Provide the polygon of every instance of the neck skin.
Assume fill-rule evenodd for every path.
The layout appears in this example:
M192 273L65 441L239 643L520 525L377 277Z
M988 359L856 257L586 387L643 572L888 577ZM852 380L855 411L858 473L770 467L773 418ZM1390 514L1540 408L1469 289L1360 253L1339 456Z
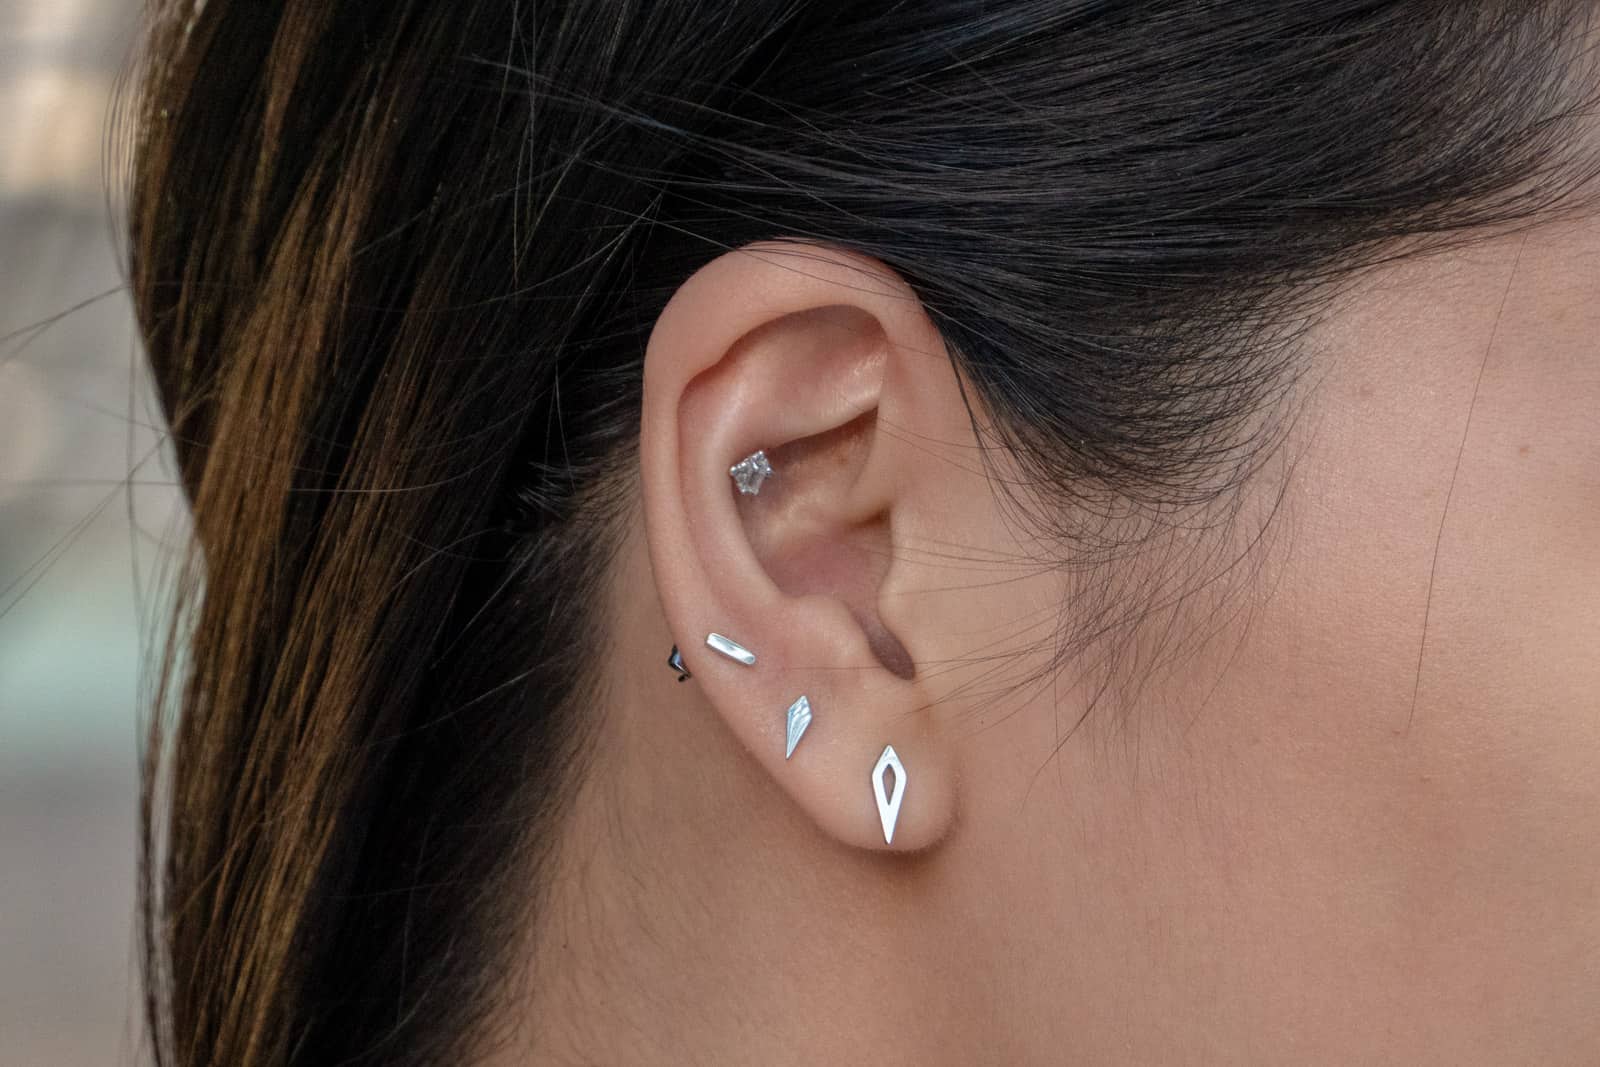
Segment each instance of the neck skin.
M916 857L856 851L829 840L800 814L700 700L694 680L677 685L664 660L671 640L656 608L641 612L636 602L621 615L627 659L619 664L611 708L592 749L596 754L581 786L535 935L531 1004L519 1004L526 1032L498 1063L845 1063L873 1053L886 1062L944 1062L973 1040L973 1022L990 1017L980 970L955 937L961 918L942 911L961 896L948 891L953 870L944 849ZM649 563L637 536L620 555L621 589L650 588Z

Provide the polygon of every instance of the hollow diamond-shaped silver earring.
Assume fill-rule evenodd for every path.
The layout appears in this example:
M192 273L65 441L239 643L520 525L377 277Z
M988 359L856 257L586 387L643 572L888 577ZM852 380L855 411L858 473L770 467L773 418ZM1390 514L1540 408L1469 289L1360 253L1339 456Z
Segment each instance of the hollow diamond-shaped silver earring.
M872 772L872 785L886 844L891 844L907 783L906 772L893 747L889 745L885 747ZM885 776L892 772L893 778L892 786L886 786Z
M758 450L729 468L729 472L741 494L758 494L765 479L773 475L774 471L763 451Z

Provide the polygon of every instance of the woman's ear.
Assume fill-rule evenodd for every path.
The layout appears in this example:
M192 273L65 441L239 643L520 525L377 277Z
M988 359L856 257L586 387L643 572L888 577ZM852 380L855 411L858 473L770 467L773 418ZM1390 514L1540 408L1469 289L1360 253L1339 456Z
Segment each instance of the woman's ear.
M815 824L836 839L863 848L921 849L946 834L957 810L956 758L918 666L938 650L946 619L916 610L914 569L903 563L907 544L939 537L950 486L926 493L930 480L949 479L950 465L939 461L937 441L972 438L970 417L941 337L914 292L886 266L850 252L809 244L769 242L727 253L696 272L673 296L654 327L645 357L641 461L645 522L654 577L669 627L706 702Z

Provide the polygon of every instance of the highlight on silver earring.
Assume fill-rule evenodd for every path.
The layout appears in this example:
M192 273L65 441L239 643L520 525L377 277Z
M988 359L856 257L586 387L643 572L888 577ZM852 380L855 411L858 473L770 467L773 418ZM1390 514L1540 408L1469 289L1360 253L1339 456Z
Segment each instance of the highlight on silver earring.
M674 644L671 649L667 662L670 668L678 673L677 681L681 683L693 677L685 666L680 649Z
M886 844L891 844L907 783L906 773L893 747L889 745L885 747L872 772L872 784ZM886 786L885 777L891 771L893 775L892 787Z
M706 644L716 651L738 662L748 666L755 664L756 658L755 654L736 642L722 635L715 633L710 633L706 639Z
M790 758L813 717L810 704L807 696L802 695L786 710L786 726L787 742L785 759Z
M773 475L774 471L763 451L758 450L732 466L729 470L730 475L741 493L753 495L759 493L763 481Z

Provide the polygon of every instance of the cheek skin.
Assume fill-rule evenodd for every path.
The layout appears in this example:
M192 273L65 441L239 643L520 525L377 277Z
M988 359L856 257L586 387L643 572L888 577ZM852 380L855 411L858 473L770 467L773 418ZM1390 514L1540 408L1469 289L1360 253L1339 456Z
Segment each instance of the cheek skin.
M1600 518L1595 411L1600 411L1600 299L1576 299L1572 267L1580 248L1599 245L1593 224L1449 261L1396 272L1326 341L1333 368L1314 397L1319 431L1306 445L1286 519L1294 527L1279 594L1249 641L1248 678L1210 736L1241 729L1261 741L1252 751L1217 748L1194 758L1245 759L1257 764L1239 798L1252 808L1242 819L1280 880L1303 905L1274 944L1317 946L1300 964L1322 981L1323 1003L1386 1013L1411 1003L1446 1042L1473 1036L1476 1058L1498 1043L1514 1058L1541 1017L1553 1020L1541 1032L1557 1042L1583 1018L1594 1053L1600 911L1600 661ZM1347 960L1344 975L1318 960Z
M1484 1063L1600 1061L1600 734L1600 320L1600 269L1600 224L1547 229L1384 271L1309 341L1321 374L1307 400L1305 430L1287 445L1298 459L1249 611L1178 667L1152 676L1131 706L1101 708L1102 728L1085 730L1050 757L1093 688L1070 676L1030 694L1016 716L994 716L971 753L972 774L1016 782L1011 792L976 794L974 816L995 834L973 846L989 892L1005 886L1006 916L950 917L953 928L1008 930L995 972L1025 1018L1051 1018L1087 1060Z
M1571 1039L1575 1021L1589 1019L1581 1046L1594 1053L1600 913L1600 657L1600 500L1596 493L1599 301L1570 299L1571 237L1526 245L1516 270L1487 256L1458 264L1440 280L1400 281L1333 345L1339 362L1319 398L1324 436L1308 446L1282 609L1253 644L1265 678L1280 680L1281 703L1235 705L1265 741L1256 820L1268 837L1297 813L1319 828L1305 836L1327 850L1321 858L1283 850L1285 866L1322 874L1321 941L1361 963L1349 975L1389 980L1389 1004L1415 1003L1441 1029L1515 1057L1531 1034Z

